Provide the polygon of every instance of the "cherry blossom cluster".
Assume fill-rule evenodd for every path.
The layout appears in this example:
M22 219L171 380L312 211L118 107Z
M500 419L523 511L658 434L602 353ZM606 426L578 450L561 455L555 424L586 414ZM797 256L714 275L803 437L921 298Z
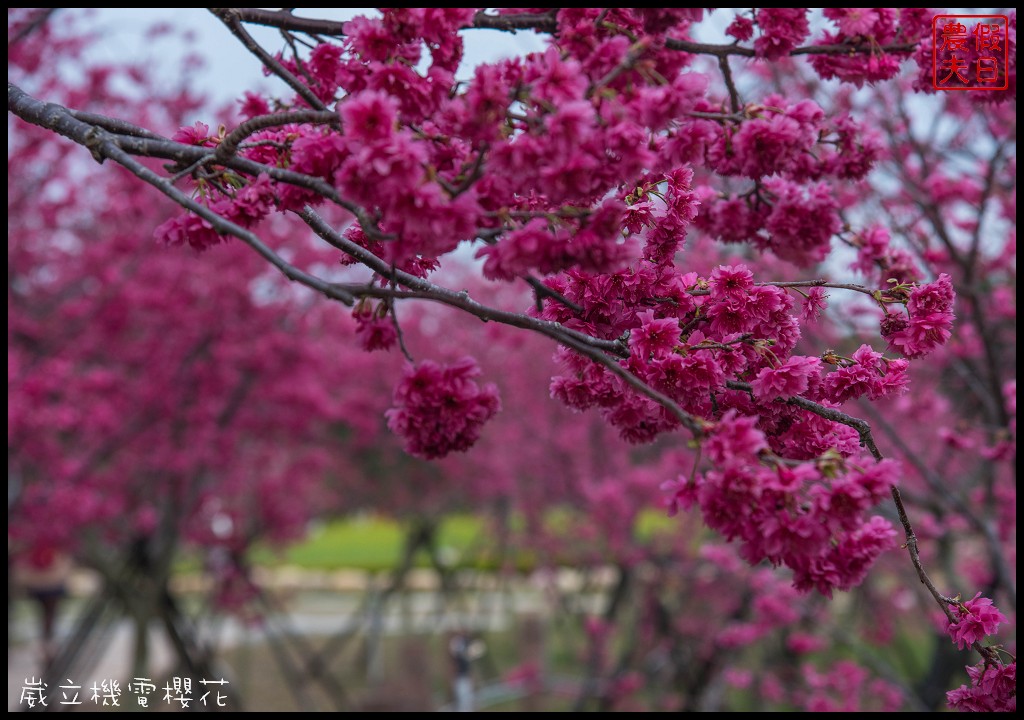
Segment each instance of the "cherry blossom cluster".
M922 274L916 262L907 250L892 243L890 234L887 229L881 226L873 226L862 230L850 243L857 248L857 257L850 267L878 284L884 285L890 278L902 283L913 282L921 278Z
M1005 663L988 657L974 667L967 667L970 683L947 693L949 705L958 710L984 712L1012 712L1016 710L1016 662ZM960 649L964 649L996 633L999 625L1007 622L1007 618L995 607L992 600L981 596L980 592L972 599L956 603L950 606L956 620L948 625L947 632Z
M388 426L404 441L406 452L427 459L441 457L453 451L465 451L479 439L480 427L500 410L501 404L497 388L494 384L478 385L475 379L481 373L475 361L467 357L451 365L443 366L428 360L406 367L403 378L395 388L394 397L395 407L387 412Z
M897 313L887 313L882 320L881 333L889 342L889 346L909 358L919 357L946 343L950 336L954 319L953 308L955 295L950 276L943 272L936 282L922 285L913 289L906 304L907 316Z
M815 589L829 596L834 589L847 589L859 583L877 556L892 546L896 531L880 516L865 517L866 512L883 499L899 473L898 464L888 460L862 467L836 462L790 466L781 462L771 468L761 461L769 446L763 433L754 428L755 418L738 416L731 410L718 424L704 446L716 469L666 484L673 493L673 507L699 507L706 523L727 538L739 540L743 557L753 564L765 560L791 568L797 589Z
M383 303L375 307L368 304L357 309L352 313L356 323L356 334L363 349L369 352L380 350L389 350L398 340L398 331L395 323L389 315L387 306Z
M296 94L274 99L246 92L235 129L195 123L166 138L131 132L131 146L111 122L100 128L122 148L148 144L136 154L166 159L173 199L194 210L162 223L155 234L166 244L204 251L235 235L304 221L329 244L311 256L282 241L277 259L303 257L285 274L351 306L357 342L366 350L406 349L395 305L408 298L433 300L548 336L559 343L550 394L574 411L591 411L630 443L647 443L684 427L698 453L664 472L672 510L692 507L749 562L788 567L796 592L849 590L895 540L895 530L873 508L892 495L916 566L919 549L895 486L910 483L938 485L927 465L884 460L867 425L851 415L857 405L876 408L881 419L928 416L940 403L908 389L913 367L928 371L921 358L964 376L980 366L997 367L993 325L1015 321L1013 241L989 248L990 217L1015 218L1012 189L1012 132L994 131L998 151L973 179L958 179L921 146L886 144L911 124L893 103L866 120L849 85L896 84L904 61L915 55L923 73L931 70L931 13L922 9L847 8L824 11L825 29L815 35L806 9L762 8L737 14L726 31L736 44L712 46L693 39L702 9L581 8L500 10L390 8L328 28L265 62ZM503 404L473 358L446 365L426 358L410 362L396 388L386 422L413 456L435 460L471 448ZM954 420L968 413L952 401L941 409L951 421L938 432L950 457L972 449L986 462L1009 468L1015 453L1015 382L992 371L989 424L962 432ZM535 30L551 36L546 50L465 69L461 31L473 27ZM77 423L74 392L89 398L114 385L102 372L65 391L69 371L53 359L52 372L25 383L29 397L69 396L44 421L67 430ZM987 657L949 703L968 709L1009 708L1016 669ZM445 273L473 254L478 275L498 286L534 288L532 308L517 294L515 311L484 306ZM950 634L962 650L994 632L1005 617L981 596L954 606ZM868 684L852 673L808 673L809 707L836 710ZM601 523L637 516L633 492L596 478L582 494ZM901 169L904 184L875 209L863 202L872 169L886 159ZM241 528L245 513L201 492L194 536L213 545L209 519L225 516ZM274 388L272 399L335 417L339 409L318 407L312 382ZM1001 482L987 482L985 504L999 507L998 541L1012 536L1012 493ZM946 107L965 126L977 101L993 103L993 127L1013 117L997 105L1014 94L948 100ZM296 499L260 507L268 525L299 527L304 506ZM754 94L731 74L746 59L753 75L781 72L776 92ZM842 244L866 285L831 281L831 251ZM848 292L862 302L846 328L829 322L841 310L826 301ZM261 478L269 497L282 494L291 462ZM85 482L74 513L93 513L103 495ZM188 417L208 435L218 413L206 406ZM95 413L97 433L115 428L119 406ZM729 636L739 644L774 624L759 620ZM200 379L211 393L238 379L213 373ZM605 533L609 546L628 546L630 527ZM981 531L985 522L948 501L957 518ZM848 84L809 99L819 78ZM758 619L786 615L759 596ZM326 234L310 220L316 210L338 230ZM818 76L797 89L797 62ZM332 268L320 284L298 268ZM306 448L312 472L327 464L314 448ZM953 150L965 154L979 145L958 136ZM68 459L60 477L73 478L83 470ZM1015 15L1008 36L1015 81ZM142 512L138 527L154 527L154 513ZM246 445L250 463L271 456ZM635 684L623 676L621 695Z
M870 471L857 430L828 414L850 400L897 397L907 389L908 360L928 353L951 336L953 293L948 275L919 286L915 266L875 227L854 236L860 264L881 287L874 295L884 307L905 303L906 313L887 311L880 333L903 358L888 358L865 343L848 358L828 349L817 356L796 353L802 319L817 316L826 303L823 288L792 289L756 280L746 264L716 265L708 273L675 264L694 229L728 242L744 242L801 267L824 260L843 225L837 184L862 180L882 153L877 137L846 114L828 115L817 103L771 94L752 104L727 103L709 93L709 78L676 48L703 12L562 9L553 17L559 29L547 51L478 66L463 85L454 81L462 51L459 29L473 21L472 10L385 9L379 17L352 20L340 41L317 44L306 59L280 56L278 62L308 89L290 107L335 107L332 122L267 123L234 149L241 158L325 182L358 217L342 235L392 267L426 278L464 241L476 241L484 277L503 282L540 278L551 295L533 311L536 317L621 348L610 364L563 347L556 354L565 372L552 381L551 394L578 411L594 408L630 442L647 442L682 425L707 427L712 447L737 426L757 441L713 453L717 466L686 485L686 504L699 504L711 526L742 542L752 563L764 558L794 569L799 587L829 591L854 585L893 534L887 523L866 514L899 474L888 463ZM412 454L433 458L469 448L499 406L496 390L476 385L477 366L468 360L446 368L427 360L408 367L387 420ZM325 201L323 192L284 180L205 171L194 174L200 196L213 212L250 228L273 210L293 211ZM756 23L755 53L770 60L787 55L809 36L806 10L767 8L737 19L729 33L747 42ZM917 40L922 28L915 14L897 31L895 10L827 13L839 30L827 42ZM399 332L390 306L359 302L354 310L360 341L369 350L393 347ZM157 233L167 242L202 249L220 240L208 222L190 214L165 223ZM226 138L197 123L175 137L192 146L218 148ZM270 103L249 94L242 110L253 122L275 114ZM820 72L860 82L853 64L819 67ZM868 69L869 80L885 78L898 55L885 55L884 69ZM638 393L629 376L658 393ZM744 512L724 512L730 502L741 502Z
M625 367L697 415L712 416L712 399L721 411L731 407L761 417L762 427L771 428L776 450L787 447L787 456L813 457L826 447L837 447L847 454L857 451L856 433L828 421L811 430L820 419L809 419L811 426L797 421L809 413L781 402L797 396L836 405L863 396L873 399L898 395L906 391L908 360L886 357L864 344L848 359L827 351L821 358L790 354L799 335L792 297L779 287L755 284L750 270L742 265L717 267L707 279L691 274L676 277L649 266L621 272L602 283L571 272L551 286L584 309L577 321L566 308L550 304L544 316L610 339L627 334L630 356ZM575 409L601 408L607 419L638 442L678 424L660 407L634 395L606 370L569 352L559 357L573 374L556 377L551 392ZM750 393L728 386L733 378L750 379ZM931 297L931 285L913 289L911 297ZM817 430L829 437L823 441L812 438ZM912 312L918 313L922 303L914 302ZM786 429L799 426L800 435ZM826 373L828 362L837 367Z
M693 225L725 240L750 242L798 265L822 261L840 227L839 203L826 179L861 179L879 154L877 141L847 117L828 118L818 104L772 95L732 116L706 98L707 80L664 46L670 37L683 37L693 14L659 17L620 11L560 11L558 48L478 68L462 93L449 91L460 49L427 36L426 25L455 28L469 19L455 12L435 18L391 9L380 18L354 20L342 45L317 47L309 61L310 88L326 103L345 93L338 105L338 128L300 124L258 132L245 156L323 179L377 220L352 225L346 236L392 264L422 276L463 240L480 237L484 276L505 282L536 274L567 303L545 302L538 316L604 340L626 339L621 367L695 416L716 422L710 446L736 422L759 439L753 446L714 454L718 467L685 486L712 526L731 538L740 538L752 563L764 558L794 569L799 587L829 591L854 585L893 535L888 523L865 516L898 474L886 464L876 472L856 471L860 440L856 430L788 401L801 397L827 408L864 396L874 400L905 391L907 360L886 358L865 344L850 357L791 355L801 334L792 295L783 288L756 283L747 266L719 266L707 275L677 270L675 259ZM468 448L497 408L497 395L477 387L467 364L444 369L428 361L410 369L397 389L389 423L414 454L432 458ZM570 350L558 351L567 373L553 380L552 394L579 411L594 407L630 441L645 442L680 425L680 418L654 399L637 393L609 369ZM948 339L953 297L948 278L909 290L908 318L892 312L883 319L883 334L901 354L916 358ZM759 10L757 51L769 59L790 52L808 33L803 11ZM695 185L693 173L685 164L703 155L711 173L753 180L753 189L741 198ZM356 313L365 347L385 347L395 341L385 313ZM892 21L892 14L858 18L837 14L841 31L863 33ZM238 191L217 210L249 222L249 196ZM310 191L291 188L276 200L283 210L319 200ZM833 465L787 467L786 462L812 460L831 453L838 459ZM409 69L428 46L432 62L424 75ZM723 512L741 493L747 513ZM823 304L820 291L808 295L810 310ZM763 463L762 450L781 461L775 466ZM886 250L880 247L869 260L879 265ZM210 142L198 132L192 144Z
M917 43L931 35L932 12L925 8L826 8L823 15L833 23L835 30L828 30L815 40L821 44L840 44L870 37L876 48L893 43ZM817 55L812 58L811 64L823 79L837 78L860 86L893 78L898 74L902 61L909 55L908 51L888 53L874 50L867 55Z
M959 619L948 626L947 631L961 650L972 645L987 636L995 634L1000 624L1007 622L1006 618L993 604L992 599L981 597L980 591L974 598L957 604L952 607L954 614Z
M966 668L971 683L969 688L966 684L946 694L950 707L961 711L978 712L1016 712L1016 662L1005 664L999 663L989 664L982 662Z
M828 118L819 106L809 99L794 103L778 95L768 95L758 104L745 107L742 121L730 120L724 122L698 121L709 138L706 151L709 168L720 175L748 178L754 185L738 193L727 193L708 185L702 185L699 192L703 207L698 217L698 228L725 242L749 242L795 264L806 266L822 261L830 250L830 239L841 229L840 202L828 180L859 180L869 172L880 155L881 146L876 135L858 125L848 116Z

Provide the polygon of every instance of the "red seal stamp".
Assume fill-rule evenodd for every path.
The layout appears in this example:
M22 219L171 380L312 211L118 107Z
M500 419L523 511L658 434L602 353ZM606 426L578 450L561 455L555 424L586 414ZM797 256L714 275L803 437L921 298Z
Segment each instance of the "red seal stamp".
M1009 50L1007 40L1008 18L1004 15L958 14L940 14L933 17L932 76L935 90L1006 90L1008 86L1008 71Z

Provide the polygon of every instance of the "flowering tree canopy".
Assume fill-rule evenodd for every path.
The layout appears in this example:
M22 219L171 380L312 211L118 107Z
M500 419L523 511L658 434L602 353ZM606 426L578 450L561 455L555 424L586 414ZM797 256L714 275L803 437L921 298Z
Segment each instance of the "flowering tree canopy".
M288 513L295 523L270 521L283 534L310 514L293 482L328 472L331 423L349 418L355 395L332 395L358 366L388 379L386 423L409 455L433 461L485 442L492 421L518 404L498 391L505 361L478 362L495 336L442 358L422 355L422 301L456 309L462 320L454 337L482 334L481 320L549 339L557 367L548 381L520 372L566 407L564 435L575 439L595 416L630 444L665 443L681 450L660 470L669 512L693 509L750 565L784 567L789 583L758 580L764 618L774 595L843 592L859 586L885 552L904 546L903 587L923 587L954 644L981 657L948 703L962 709L1015 709L1015 657L989 640L1011 622L992 602L1015 607L1015 14L1002 25L1008 61L996 69L1001 92L935 92L933 13L923 9L758 9L729 16L724 44L702 42L702 28L722 15L698 9L390 9L342 23L258 8L210 10L286 87L277 97L238 87L239 108L196 121L187 90L147 106L113 92L100 71L77 92L45 63L56 45L73 43L35 10L9 13L9 108L19 139L9 145L9 230L34 241L9 243L9 441L14 471L43 467L82 491L61 513L117 518L124 508L88 499L137 493L132 476L149 472L157 495L174 503L219 479L206 513L229 513L233 535L254 518ZM44 131L68 138L110 169L92 191L119 198L87 228L40 238L30 201L54 229L75 224L72 188L38 197L42 176L58 164L74 183L73 146L39 143ZM548 39L545 51L467 68L462 38L484 32L538 33ZM26 538L40 527L32 507L49 511L54 478L26 479ZM630 492L594 486L587 510L611 525ZM66 438L50 430L87 431L94 454L50 463ZM828 709L838 672L809 678L808 709ZM254 24L280 29L284 48L263 48L248 32ZM970 539L955 557L925 546L959 534ZM270 277L274 271L326 298L316 304ZM171 306L174 332L137 311ZM111 344L124 349L113 369L89 358ZM95 484L114 467L126 486L114 493ZM131 502L133 533L157 517ZM332 330L340 307L350 308L356 330ZM289 333L313 327L323 342L295 344ZM59 347L45 346L48 322L66 327ZM160 193L177 207L170 218L153 210ZM167 248L143 250L140 227ZM142 452L114 452L140 436ZM508 446L495 465L518 462ZM199 513L195 533L211 526ZM74 415L90 399L90 417Z

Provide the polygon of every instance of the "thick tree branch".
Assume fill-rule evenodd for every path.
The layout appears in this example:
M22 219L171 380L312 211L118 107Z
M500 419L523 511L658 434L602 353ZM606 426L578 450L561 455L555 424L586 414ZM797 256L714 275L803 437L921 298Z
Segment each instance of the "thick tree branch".
M344 237L311 208L307 207L300 215L316 234L331 245L354 258L381 276L411 291L427 293L419 299L435 299L469 311L481 319L495 321L548 335L559 334L589 345L595 349L621 357L628 357L628 351L623 344L617 341L599 339L550 321L545 321L521 314L488 307L469 299L467 293L453 291L396 268L367 249ZM378 297L387 297L395 291L385 288L372 288L364 287L363 294Z
M166 178L160 176L140 163L118 145L106 131L76 119L64 107L36 100L9 82L8 109L23 120L51 130L89 149L99 163L108 157L163 193L178 204L206 220L218 234L235 236L248 245L290 280L298 282L347 305L354 304L354 298L324 281L308 274L287 262L265 244L252 232L218 215L177 188Z
M76 110L56 106L72 117L79 119L79 115L89 118L87 124L101 128L117 127L119 134L110 136L109 140L131 155L160 158L173 161L183 168L196 164L206 164L215 160L217 152L215 148L187 145L163 138L128 122L90 113L82 113ZM259 163L236 155L217 163L229 168L256 177L264 173L274 180L310 190L352 213L359 221L367 235L375 239L388 239L388 236L378 230L374 222L362 207L343 198L332 185L320 178L293 171ZM42 101L35 100L9 82L9 109L13 110L11 106L11 88L32 101L43 105ZM317 111L298 111L308 113Z
M394 283L409 289L405 291L364 285L344 285L339 287L347 294L398 299L425 299L457 308L486 321L494 321L542 334L602 365L636 391L660 404L697 438L704 435L704 423L681 408L674 400L652 388L620 365L617 358L607 353L622 357L629 355L621 343L592 337L550 321L546 321L484 305L470 298L467 292L456 292L392 267L385 261L337 232L311 208L307 207L300 215L318 236Z
M546 13L516 13L500 15L488 15L483 11L478 12L474 17L471 27L479 29L489 29L507 32L517 32L521 30L530 30L546 33L555 33L557 29L557 7Z
M286 11L274 11L255 8L233 8L234 17L241 21L295 31L338 37L345 36L345 22L298 17ZM555 12L539 13L518 13L503 15L489 15L482 11L477 13L468 29L487 29L507 32L532 31L554 35L558 30ZM793 49L790 55L836 55L884 53L910 53L917 48L917 43L896 43L882 46L860 43L853 44L811 45ZM753 49L731 44L711 44L679 39L667 38L665 48L695 54L701 54L719 57L737 56L754 58L757 54Z
M266 26L285 30L332 37L344 37L346 33L344 28L345 22L300 17L284 10L268 10L260 8L231 8L235 15L240 21L253 24ZM212 8L215 14L229 9Z
M161 141L171 142L169 139L149 130L120 119L113 118L95 113L67 108L67 112L77 119L116 134Z
M336 112L325 110L301 110L292 112L276 113L254 117L243 122L226 135L217 148L215 155L215 162L222 164L237 152L238 146L248 137L261 130L291 124L339 124L339 117Z
M877 461L881 461L883 456L878 449L872 435L870 425L865 420L851 416L834 408L830 408L797 395L786 400L787 404L807 410L825 419L848 426L856 430L860 438L861 445L866 448ZM729 381L725 384L731 389L752 393L752 388L749 383L734 381Z
M242 22L263 25L280 29L338 38L346 36L345 22L320 19L298 17L287 11L277 11L258 8L235 8L231 9ZM506 15L488 15L481 10L474 17L471 28L490 29L508 32L516 32L522 30L533 30L539 32L553 33L557 28L554 12L542 13L521 13Z

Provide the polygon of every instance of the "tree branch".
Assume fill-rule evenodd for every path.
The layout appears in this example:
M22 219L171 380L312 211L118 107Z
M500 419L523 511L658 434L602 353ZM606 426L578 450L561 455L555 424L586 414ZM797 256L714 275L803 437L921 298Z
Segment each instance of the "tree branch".
M128 122L90 113L86 113L54 105L73 118L87 117L89 125L101 128L118 128L118 133L108 139L129 154L170 160L185 168L195 163L203 164L214 161L217 149L184 144L163 138ZM381 240L391 239L388 235L381 232L365 210L360 206L342 197L332 185L321 178L256 162L236 155L218 162L224 166L255 177L265 173L272 179L312 191L350 212L356 217L369 237ZM35 103L42 104L9 82L9 110L11 106L12 89ZM296 111L308 113L317 111Z
M534 291L537 301L538 311L542 310L542 299L549 298L559 303L578 314L582 314L585 308L570 300L561 293L546 285L542 281L535 277L528 275L523 278Z
M991 560L1000 584L1007 593L1010 603L1016 606L1016 588L1008 562L993 528L974 512L961 496L951 491L936 472L927 466L918 453L915 453L891 424L868 404L861 402L861 408L872 415L872 421L880 428L908 462L914 467L936 497L948 501L954 511L962 515L984 536Z
M812 45L793 49L789 54L794 56L801 55L824 55L869 54L876 52L907 53L914 51L917 47L917 43L900 43L874 47L869 43L854 44ZM665 44L666 48L694 54L701 54L725 57L732 55L746 57L757 57L755 50L732 44L710 44L672 38L667 38Z
M392 267L389 263L336 231L317 212L308 207L299 215L316 234L334 247L351 256L381 276L411 290L426 293L421 299L437 299L456 307L467 310L484 320L492 320L545 334L560 333L591 346L595 349L621 357L628 357L628 351L623 344L617 341L599 339L556 323L486 306L469 299L467 293L453 291L411 274ZM383 288L371 290L366 289L364 294L393 291ZM376 293L374 297L386 297Z
M235 8L231 11L239 21L269 26L277 28L342 38L345 34L345 22L297 17L285 11L274 11L255 8ZM533 31L543 33L556 34L558 29L555 11L544 13L516 13L504 15L489 15L481 11L475 15L471 24L466 29L487 29L505 32ZM814 45L797 48L791 51L790 55L831 55L885 53L910 53L917 48L917 43L897 43L881 46L873 46L869 43ZM667 38L665 48L689 53L725 57L729 56L756 57L754 49L731 44L710 44L672 38Z
M218 215L177 188L167 179L160 176L134 159L104 130L76 119L64 107L36 100L9 82L8 110L27 122L49 129L89 149L99 163L108 158L118 163L145 182L159 190L175 202L206 220L217 233L237 237L254 250L290 280L296 281L346 305L354 304L353 296L333 287L321 279L308 274L287 262L259 239L255 234Z
M649 386L619 364L617 357L627 357L628 352L621 342L599 339L550 321L546 321L484 305L470 298L466 291L457 292L392 267L385 261L337 232L311 208L307 207L300 215L316 234L333 246L355 258L383 277L409 290L404 291L363 285L346 285L336 286L347 294L400 299L426 299L460 309L485 321L492 321L533 331L546 336L602 365L633 389L660 404L697 438L704 435L704 422L683 410L674 400Z
M820 287L832 289L844 289L867 295L878 303L879 299L875 294L877 292L863 285L854 283L839 283L828 281L824 279L816 279L812 280L792 281L765 281L753 283L757 286L772 286L782 288ZM711 294L711 290L698 288L686 291L690 296L706 296ZM881 302L900 302L891 298L887 299L883 296Z
M44 25L49 19L59 8L42 8L36 13L34 17L21 27L8 41L9 49L23 40Z
M326 107L309 87L303 83L292 73L255 41L242 25L240 18L241 14L238 9L230 8L210 8L210 12L220 19L248 50L252 53L271 71L283 80L305 100L308 105L317 110L326 110Z
M300 110L291 112L275 113L253 117L243 122L226 135L217 148L214 159L217 163L222 164L237 152L239 145L249 136L263 129L291 124L339 124L339 117L336 112L327 110Z
M266 26L286 30L333 37L342 37L346 35L344 27L346 22L321 19L303 18L283 10L269 10L258 8L231 8L235 16L242 22ZM228 9L214 9L212 11L216 14Z
M948 607L952 599L942 595L931 580L921 561L917 538L907 513L899 490L896 485L890 485L890 492L896 507L898 516L905 533L905 545L919 578L944 613L951 624L958 621ZM856 429L861 438L861 444L869 450L876 461L881 461L883 457L873 439L870 426L865 420L851 416L836 409L826 407L802 397L798 396L787 399L787 404L802 408L831 421L840 423ZM733 389L750 392L752 387L747 383L728 381L727 386ZM993 651L976 642L972 645L986 660L990 657Z
M472 28L483 29L489 29L514 33L524 29L553 34L557 31L557 8L545 13L516 13L500 15L488 15L483 11L478 12L473 18Z
M172 142L170 139L149 130L120 119L113 118L95 113L67 108L67 112L78 120L109 131L115 134L131 136L153 140Z
M738 91L735 84L727 56L721 54L718 58L718 64L722 74L729 95L730 103L730 107L733 114L737 114L740 112L741 104Z
M868 422L862 419L853 417L834 408L830 408L800 396L795 396L786 400L787 404L807 410L825 419L849 426L858 432L861 445L869 451L876 461L881 461L883 456L878 449L871 432L871 428ZM734 381L729 381L725 384L730 388L750 393L753 389L749 383Z

